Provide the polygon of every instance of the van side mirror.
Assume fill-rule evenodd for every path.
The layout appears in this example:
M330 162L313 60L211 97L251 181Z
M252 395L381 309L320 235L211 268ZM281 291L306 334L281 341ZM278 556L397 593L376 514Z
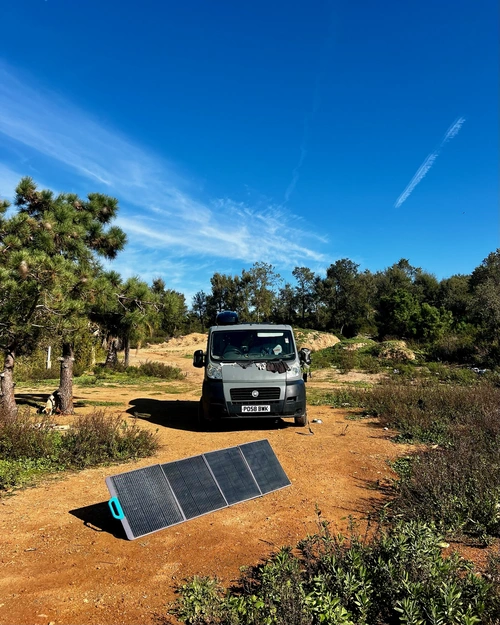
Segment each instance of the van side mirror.
M299 351L299 359L302 365L303 364L309 366L311 363L311 350L308 348L302 347Z
M204 366L205 362L203 350L197 350L194 352L193 359L193 366L199 368L205 367Z

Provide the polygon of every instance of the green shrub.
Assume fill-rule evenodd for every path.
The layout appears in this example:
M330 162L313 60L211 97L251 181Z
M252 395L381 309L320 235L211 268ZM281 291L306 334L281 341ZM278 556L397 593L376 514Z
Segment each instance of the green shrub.
M52 429L49 418L44 415L33 415L29 409L19 409L16 420L0 422L0 459L16 460L24 458L36 459L41 458L48 458L57 456L61 437L61 433Z
M451 363L474 363L477 357L476 342L476 336L477 332L470 328L469 333L453 334L448 334L433 342L429 347L428 354L431 359Z
M146 361L136 366L131 366L125 367L124 362L118 362L114 368L108 368L103 365L97 365L94 369L94 376L83 376L75 381L80 385L84 385L99 384L101 381L120 382L134 381L139 378L144 377L153 377L165 380L177 380L184 379L185 375L180 368L175 367L156 361ZM93 378L96 382L91 382Z
M0 462L0 490L5 490L22 483L22 468L19 463L15 461L2 459Z
M115 461L120 461L152 455L158 448L157 435L139 428L135 421L130 425L118 416L109 416L100 410L77 418L72 429L67 432L61 432L53 429L47 418L41 419L40 415L33 415L27 410L20 410L16 421L0 422L0 490L28 484L39 475L68 468L82 468Z
M82 468L112 461L151 456L158 448L157 435L140 428L135 421L130 425L118 416L109 416L103 411L95 411L90 414L81 416L76 419L71 430L63 437L63 447L61 455L67 466Z
M442 554L443 540L431 525L420 522L399 523L391 529L380 531L368 542L353 533L348 537L330 535L327 522L322 521L319 532L301 541L295 551L286 546L262 564L245 570L237 586L225 590L215 579L194 577L178 589L179 597L170 612L183 622L192 625L264 625L314 625L321 623L336 625L360 625L410 623L424 625L449 624L464 625L478 623L493 625L500 608L499 597L494 585L475 572L472 564L454 555L445 559Z
M47 458L30 459L29 457L17 460L0 460L0 490L7 490L16 487L20 487L32 484L36 478L50 472L54 472L63 468L51 459Z
M500 410L474 418L473 422L459 426L449 432L450 443L444 448L436 448L415 454L407 466L403 464L394 466L400 478L397 488L397 496L390 506L395 514L405 519L431 521L441 530L458 537L465 535L476 537L482 541L488 541L488 536L500 536Z
M354 345L348 341L343 342L327 348L313 352L311 358L312 362L311 367L314 370L325 368L334 367L338 368L341 373L347 373L354 369L360 369L365 370L371 373L377 373L382 370L382 364L371 353L373 346L373 342L367 342L366 346L359 349L354 349L350 346Z
M140 375L168 380L177 380L184 379L185 375L180 368L170 366L160 362L154 361L145 361L138 366L137 369ZM127 368L127 374L131 368L131 367Z

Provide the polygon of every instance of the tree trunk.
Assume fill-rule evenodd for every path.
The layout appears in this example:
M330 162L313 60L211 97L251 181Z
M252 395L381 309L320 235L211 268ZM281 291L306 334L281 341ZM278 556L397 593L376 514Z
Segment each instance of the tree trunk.
M10 346L5 354L4 367L3 371L0 375L0 420L9 421L14 421L17 416L17 407L15 399L14 388L13 372L15 360L15 346Z
M114 337L109 337L108 342L108 347L105 365L108 368L115 368L118 360L118 354L117 356L118 348L118 339Z
M128 368L130 361L130 340L128 336L124 338L124 366Z
M73 346L68 343L63 343L60 373L60 385L58 391L58 401L56 401L56 407L64 414L74 414L73 398L73 394L72 390L73 386L73 369L74 357Z

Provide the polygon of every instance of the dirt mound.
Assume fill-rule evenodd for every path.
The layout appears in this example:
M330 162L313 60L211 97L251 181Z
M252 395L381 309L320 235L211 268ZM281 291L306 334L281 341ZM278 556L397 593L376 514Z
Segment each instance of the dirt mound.
M313 351L317 351L334 345L340 342L339 338L332 334L324 332L303 332L299 330L295 330L295 336L299 349L302 347L307 347Z
M405 342L400 340L401 341L389 341L381 344L381 348L378 354L378 358L392 360L400 362L415 360L416 357L414 352L409 348L407 346Z
M176 338L173 338L161 344L156 346L157 347L173 351L181 351L185 349L190 349L195 348L203 349L206 347L207 335L200 333L192 333L187 335Z

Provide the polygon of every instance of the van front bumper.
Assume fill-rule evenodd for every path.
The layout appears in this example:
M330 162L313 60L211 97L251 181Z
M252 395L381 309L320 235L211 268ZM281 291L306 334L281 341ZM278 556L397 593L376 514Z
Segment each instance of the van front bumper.
M284 388L284 398L269 400L259 400L251 399L239 401L226 401L224 394L224 388L222 380L207 379L203 383L202 400L204 412L213 419L232 418L266 418L293 417L305 414L306 408L306 395L305 384L303 379L287 382ZM271 407L269 412L243 412L243 406L257 406L264 405ZM244 385L237 385L240 389ZM244 388L250 388L246 384Z

